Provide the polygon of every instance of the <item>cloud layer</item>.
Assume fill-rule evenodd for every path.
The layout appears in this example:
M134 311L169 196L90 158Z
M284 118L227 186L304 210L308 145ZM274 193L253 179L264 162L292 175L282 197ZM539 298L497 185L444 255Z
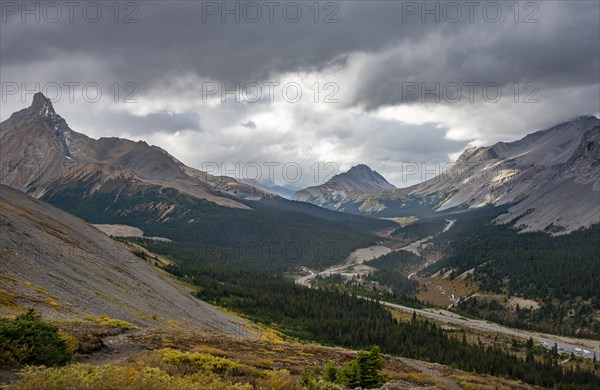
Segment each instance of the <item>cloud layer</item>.
M76 130L95 137L118 136L142 139L164 148L189 165L266 163L297 164L303 169L296 186L312 185L328 177L324 164L331 162L342 171L358 163L367 163L399 187L422 179L402 177L403 166L414 162L428 166L449 163L464 147L513 139L579 115L600 113L600 5L597 1L501 2L394 2L386 1L310 2L121 2L117 10L107 2L80 2L71 11L60 1L56 9L35 3L3 2L0 46L2 93L1 120L30 102L32 90L39 89L54 97L56 108Z

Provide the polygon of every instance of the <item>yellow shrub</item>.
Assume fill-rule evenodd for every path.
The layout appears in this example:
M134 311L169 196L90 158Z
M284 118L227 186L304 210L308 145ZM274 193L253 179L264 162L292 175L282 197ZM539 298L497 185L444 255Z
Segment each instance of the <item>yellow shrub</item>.
M461 381L459 384L463 389L468 390L476 390L477 388L477 386L471 383L465 381Z
M69 353L74 354L77 350L79 346L79 344L78 340L74 337L62 331L59 331L59 334L60 338L64 340L67 344L67 349Z
M102 316L101 318L97 318L92 316L87 316L83 318L88 321L94 322L102 325L106 325L117 328L126 329L135 329L138 327L126 321L117 319L113 319L107 316Z
M291 376L289 370L282 369L278 370L267 371L265 377L259 381L259 388L262 389L277 390L294 389L294 381Z
M195 352L193 353L187 352L183 352L173 349L167 348L159 351L161 354L164 362L178 366L188 366L200 370L209 371L213 373L222 374L239 375L243 373L244 366L231 360L207 354Z
M155 367L146 367L141 369L132 365L114 365L94 366L86 364L75 364L60 368L50 368L28 367L21 371L21 380L13 385L13 389L37 389L41 390L62 389L86 389L91 388L95 389L118 390L138 389L153 390L176 389L195 390L226 390L230 389L243 390L251 390L252 386L248 384L233 383L219 378L210 373L200 372L193 375L182 376L173 376Z

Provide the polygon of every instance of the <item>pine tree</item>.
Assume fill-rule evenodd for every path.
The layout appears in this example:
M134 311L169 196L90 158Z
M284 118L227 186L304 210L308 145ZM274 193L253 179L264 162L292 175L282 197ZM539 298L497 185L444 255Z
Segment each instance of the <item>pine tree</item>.
M532 338L530 337L527 342L526 347L526 362L532 362L534 361L533 350L534 343Z
M360 385L365 388L371 388L378 387L385 382L386 378L379 374L384 365L384 360L380 354L380 348L377 346L373 346L370 351L362 351L358 352L356 359L355 359L358 365L360 373Z

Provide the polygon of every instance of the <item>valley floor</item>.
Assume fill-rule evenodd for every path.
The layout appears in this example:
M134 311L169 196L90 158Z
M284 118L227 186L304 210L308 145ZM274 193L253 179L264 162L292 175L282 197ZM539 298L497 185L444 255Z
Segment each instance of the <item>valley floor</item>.
M472 329L480 331L492 332L524 339L530 338L547 348L552 348L556 342L560 352L579 354L585 358L592 359L594 355L600 356L600 341L554 335L511 328L488 321L469 318L443 309L431 308L419 309L380 300L382 304L392 309L410 313L414 312L419 316L448 324ZM345 277L359 274L360 270L356 271L358 264L366 268L365 274L370 272L366 263L393 251L384 245L379 245L357 250L350 255L343 264L334 266L319 272L315 272L306 268L303 270L309 274L296 279L296 283L305 286L310 286L312 281L318 276L344 275ZM405 246L399 249L418 253L419 245L428 240L428 237ZM447 229L453 226L454 221L449 221ZM409 279L414 276L416 272L409 274ZM585 355L583 351L589 351Z

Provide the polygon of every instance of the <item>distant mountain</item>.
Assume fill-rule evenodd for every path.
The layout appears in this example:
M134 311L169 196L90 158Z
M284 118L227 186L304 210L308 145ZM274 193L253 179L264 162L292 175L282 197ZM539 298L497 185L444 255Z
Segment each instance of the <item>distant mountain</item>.
M280 196L287 199L292 199L294 194L301 189L290 185L277 185L276 183L268 181L264 182L251 179L239 179L238 181L245 184L252 186L262 191L276 195Z
M500 142L488 147L470 148L463 153L454 165L440 176L410 188L408 193L426 196L432 194L444 194L444 199L436 209L439 211L458 206L479 207L487 204L500 205L520 201L539 189L567 164L579 146L583 136L587 131L600 124L600 120L593 116L587 116L560 124L546 130L536 132L514 142Z
M310 187L299 191L294 194L293 199L306 202L333 209L340 209L339 205L349 199L365 194L392 190L396 188L391 184L381 175L364 164L360 164L353 167L348 171L344 173L338 174L322 185Z
M500 142L491 146L468 148L451 167L435 178L411 187L345 197L341 197L339 201L323 202L318 191L306 199L333 209L354 213L382 217L416 216L422 217L456 208L477 208L487 205L513 205L508 213L499 217L498 222L512 222L525 231L546 230L555 233L565 233L600 221L600 173L597 160L598 146L596 127L600 125L600 119L593 116L583 116L571 121L562 123L545 130L535 132L515 142Z
M435 209L441 211L460 206L474 208L486 205L516 205L510 208L508 213L497 218L497 222L512 223L524 231L545 230L552 233L565 233L600 222L600 174L598 166L597 137L600 120L593 116L584 116L529 135L518 141L507 143L501 142L489 147L472 148L465 151L446 174L410 188L409 194L424 197L437 196L442 199Z
M207 200L226 207L248 208L231 197L258 200L272 195L228 177L217 177L184 165L161 148L149 145L142 141L137 142L119 138L101 138L97 140L72 130L64 119L56 113L50 100L37 92L30 107L15 113L8 119L0 124L1 159L2 167L1 182L38 197L42 196L49 190L73 181L85 182L91 185L92 191L96 191L118 176L134 187L153 185L165 188L173 188L197 198Z
M244 320L232 317L193 297L191 288L131 253L125 245L118 243L85 222L61 210L7 186L0 185L0 220L2 231L0 239L0 249L2 254L0 286L3 297L0 314L14 314L32 306L49 318L80 319L90 315L97 317L108 316L144 326L171 328L176 325L188 329L210 328L234 335L247 324Z

